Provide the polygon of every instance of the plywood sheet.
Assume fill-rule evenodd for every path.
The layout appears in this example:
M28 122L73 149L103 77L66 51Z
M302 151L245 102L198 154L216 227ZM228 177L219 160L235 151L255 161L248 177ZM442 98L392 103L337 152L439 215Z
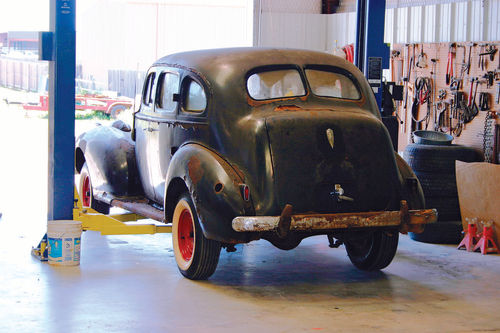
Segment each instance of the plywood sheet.
M488 163L467 163L456 160L456 168L457 186L463 227L465 231L467 228L466 218L477 218L478 221L493 221L494 223L496 245L500 245L500 165L496 165Z

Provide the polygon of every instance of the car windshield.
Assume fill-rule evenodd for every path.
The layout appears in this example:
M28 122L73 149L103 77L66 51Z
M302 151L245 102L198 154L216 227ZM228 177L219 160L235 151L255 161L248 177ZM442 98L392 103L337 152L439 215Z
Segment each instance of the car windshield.
M305 89L299 72L295 69L285 69L283 70L274 70L261 72L250 75L247 81L247 87L250 97L257 100L263 100L288 97L305 96Z
M306 69L305 72L308 81L314 94L319 96L330 97L354 100L357 100L361 98L360 92L353 81L345 75L337 72L328 71L312 69Z

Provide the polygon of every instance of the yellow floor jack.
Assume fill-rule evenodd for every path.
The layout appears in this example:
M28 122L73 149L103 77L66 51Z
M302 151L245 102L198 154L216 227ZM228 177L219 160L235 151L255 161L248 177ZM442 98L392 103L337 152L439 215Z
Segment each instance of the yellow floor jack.
M90 208L83 207L78 193L75 188L74 194L75 198L73 212L73 220L82 222L82 231L98 231L103 235L116 235L139 234L171 233L172 230L171 225L167 225L159 222L145 224L138 221L140 220L147 219L143 216L125 211L123 213L104 215ZM42 261L48 261L47 234L45 234L37 247L33 247L31 251L32 255Z

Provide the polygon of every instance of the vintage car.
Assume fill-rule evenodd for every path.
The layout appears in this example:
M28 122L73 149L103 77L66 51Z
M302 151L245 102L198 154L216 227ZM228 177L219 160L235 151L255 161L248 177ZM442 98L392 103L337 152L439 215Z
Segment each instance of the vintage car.
M394 152L388 132L382 122L372 90L361 72L347 61L327 53L299 50L254 48L236 48L196 51L170 55L156 61L148 71L143 88L141 104L134 115L134 126L101 126L87 132L78 138L76 146L76 169L80 173L79 190L83 205L107 214L110 206L118 206L172 225L173 247L178 268L186 278L205 279L214 274L222 247L234 252L235 244L264 239L281 249L294 249L304 238L315 235L327 235L331 248L344 244L351 262L362 270L379 270L390 264L396 252L399 232L420 231L425 223L436 221L436 210L424 210L424 199L419 182L407 164Z

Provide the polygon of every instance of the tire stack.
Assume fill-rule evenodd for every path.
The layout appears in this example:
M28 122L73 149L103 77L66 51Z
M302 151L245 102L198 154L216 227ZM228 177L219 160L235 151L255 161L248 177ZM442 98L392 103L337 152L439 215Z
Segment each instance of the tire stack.
M438 211L438 221L425 227L425 232L418 234L414 233L410 233L410 237L414 240L429 243L458 244L462 237L462 226L456 181L455 161L474 162L482 161L482 156L474 149L470 147L458 145L441 145L409 144L404 151L403 157L413 170L420 182L425 196L426 208L436 208Z

